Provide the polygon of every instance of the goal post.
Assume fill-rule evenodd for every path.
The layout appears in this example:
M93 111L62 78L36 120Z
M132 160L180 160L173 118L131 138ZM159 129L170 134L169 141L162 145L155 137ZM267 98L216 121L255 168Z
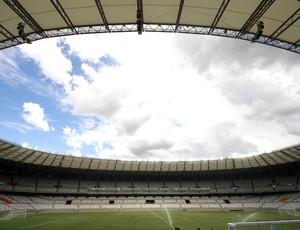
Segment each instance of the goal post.
M275 226L280 225L286 225L288 224L293 226L297 226L299 227L293 229L299 229L300 225L300 220L282 220L280 221L270 221L252 222L244 222L228 223L228 230L241 230L246 226L258 226L258 229L260 229L259 226L265 225L269 227L270 230L275 230Z
M296 208L279 208L278 211L280 215L285 214L293 215L296 216L300 216L300 213L298 209Z
M14 218L25 219L25 218L27 214L27 210L11 210L13 211L9 211L9 213L5 216L1 218L0 219L1 220L10 220Z

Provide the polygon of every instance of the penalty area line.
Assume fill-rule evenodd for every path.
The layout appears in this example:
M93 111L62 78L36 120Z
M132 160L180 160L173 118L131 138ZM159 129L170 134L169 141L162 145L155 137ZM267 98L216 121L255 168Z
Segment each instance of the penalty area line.
M173 227L174 226L170 225L170 223L169 223L155 212L152 212L165 223L173 229Z
M67 220L73 220L78 218L74 217L70 217L68 218L62 219L54 221L47 222L40 224L27 227L19 227L17 228L25 229L29 229L38 227L50 224L59 222Z

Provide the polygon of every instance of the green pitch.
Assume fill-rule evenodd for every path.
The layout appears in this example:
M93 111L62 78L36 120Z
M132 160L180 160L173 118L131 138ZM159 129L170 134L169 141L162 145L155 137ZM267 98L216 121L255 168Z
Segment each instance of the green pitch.
M289 215L280 215L277 213L255 212L221 212L204 211L200 212L169 212L169 216L167 212L103 212L61 213L35 214L27 214L26 218L24 219L0 220L0 230L21 229L64 230L68 229L73 230L167 230L174 229L175 226L180 228L182 230L197 230L198 226L199 226L201 230L227 230L227 222L257 221L284 220L297 219L297 217ZM275 226L274 230L296 229L300 229L300 226L283 226ZM264 230L269 228L263 226L259 227L244 227L239 229L244 230L256 230L254 229Z

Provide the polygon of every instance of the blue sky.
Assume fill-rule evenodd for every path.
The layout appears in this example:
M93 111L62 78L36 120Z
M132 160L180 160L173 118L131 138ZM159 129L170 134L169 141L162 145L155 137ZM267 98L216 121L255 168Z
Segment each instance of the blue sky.
M208 36L193 36L156 33L139 35L127 33L100 35L84 35L53 39L47 39L0 51L0 101L0 138L31 148L69 155L128 160L184 160L215 159L245 156L266 152L300 143L300 60L297 54L258 44L244 41Z

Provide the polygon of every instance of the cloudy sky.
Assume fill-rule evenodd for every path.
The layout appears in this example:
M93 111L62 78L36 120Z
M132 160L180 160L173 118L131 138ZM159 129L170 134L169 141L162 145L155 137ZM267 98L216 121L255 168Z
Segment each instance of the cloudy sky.
M215 37L157 33L144 33L141 37L135 33L84 35L37 41L30 45L23 45L0 51L0 138L31 148L69 155L128 160L192 160L247 156L267 152L300 143L300 55L272 47L240 40Z

